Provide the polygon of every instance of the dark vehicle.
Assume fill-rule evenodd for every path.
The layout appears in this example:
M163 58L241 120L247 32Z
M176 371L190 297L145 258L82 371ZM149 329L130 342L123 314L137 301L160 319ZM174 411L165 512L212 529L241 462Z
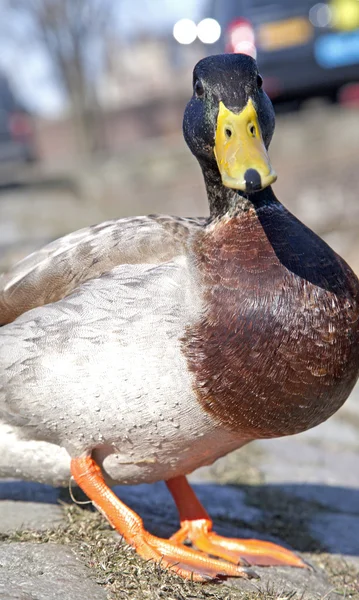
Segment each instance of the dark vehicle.
M359 0L330 0L323 2L308 0L211 0L211 16L221 24L222 32L217 48L218 52L243 52L256 58L264 80L264 86L273 101L301 100L313 96L326 96L336 99L338 92L347 84L359 82ZM352 86L352 90L358 93L359 87Z
M31 116L16 98L10 86L8 79L2 74L0 74L0 163L4 161L11 162L30 162L36 160L34 130Z

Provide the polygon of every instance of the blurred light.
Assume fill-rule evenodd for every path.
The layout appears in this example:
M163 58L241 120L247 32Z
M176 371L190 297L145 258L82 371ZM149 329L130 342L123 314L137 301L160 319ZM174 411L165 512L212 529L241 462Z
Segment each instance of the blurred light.
M203 43L208 44L212 44L216 42L220 38L221 32L221 28L219 22L212 18L205 18L198 24L197 29L197 33L198 37Z
M228 39L227 48L230 52L247 54L255 59L257 54L255 43L255 37L253 28L250 23L250 22L244 19L238 19L231 24L228 30Z
M197 36L197 27L195 23L191 19L183 18L176 22L173 28L173 35L177 42L181 44L190 44L194 42Z
M309 19L314 26L319 27L326 27L330 25L332 20L332 13L331 9L327 4L323 3L317 3L310 9L309 14Z
M353 31L359 27L359 0L331 0L331 7L333 15L333 25L340 30L345 31Z
M240 53L248 55L255 59L256 59L257 53L256 48L254 44L248 41L243 40L235 44L234 49L233 51L236 53Z

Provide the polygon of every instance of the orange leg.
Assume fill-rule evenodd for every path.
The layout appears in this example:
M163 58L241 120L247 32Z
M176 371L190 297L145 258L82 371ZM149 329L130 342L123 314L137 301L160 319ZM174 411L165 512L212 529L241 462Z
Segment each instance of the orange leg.
M159 538L152 535L144 529L142 519L122 502L118 498L105 483L100 468L91 457L74 458L71 462L71 472L76 482L124 539L136 549L137 553L145 559L160 563L162 567L171 569L185 579L191 579L195 581L207 581L230 576L250 578L256 575L250 570L209 557L202 553L179 544L175 541L171 541Z
M167 481L167 486L173 497L179 511L181 526L180 530L169 539L180 544L188 540L198 549L209 554L216 556L236 564L245 564L265 566L274 566L285 565L297 567L308 567L301 559L292 552L274 543L250 539L239 539L222 537L212 531L212 521L184 476L180 476Z

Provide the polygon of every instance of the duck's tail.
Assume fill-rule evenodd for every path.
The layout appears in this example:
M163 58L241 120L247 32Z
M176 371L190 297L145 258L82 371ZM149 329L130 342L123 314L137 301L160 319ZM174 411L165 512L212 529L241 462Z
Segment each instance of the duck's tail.
M41 441L31 441L20 439L15 428L0 422L0 478L7 478L16 479L46 483L55 486L68 486L70 475L70 457L65 449L50 443Z

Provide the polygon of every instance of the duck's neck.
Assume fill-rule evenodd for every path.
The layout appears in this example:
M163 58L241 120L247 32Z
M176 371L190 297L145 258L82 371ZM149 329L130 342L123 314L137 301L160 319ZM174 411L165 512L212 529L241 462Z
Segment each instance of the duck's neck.
M217 169L213 169L206 167L203 172L208 198L211 218L214 219L220 218L225 215L230 216L235 216L245 212L252 208L256 209L262 206L278 202L270 186L256 193L247 194L225 187L222 183L220 175Z

